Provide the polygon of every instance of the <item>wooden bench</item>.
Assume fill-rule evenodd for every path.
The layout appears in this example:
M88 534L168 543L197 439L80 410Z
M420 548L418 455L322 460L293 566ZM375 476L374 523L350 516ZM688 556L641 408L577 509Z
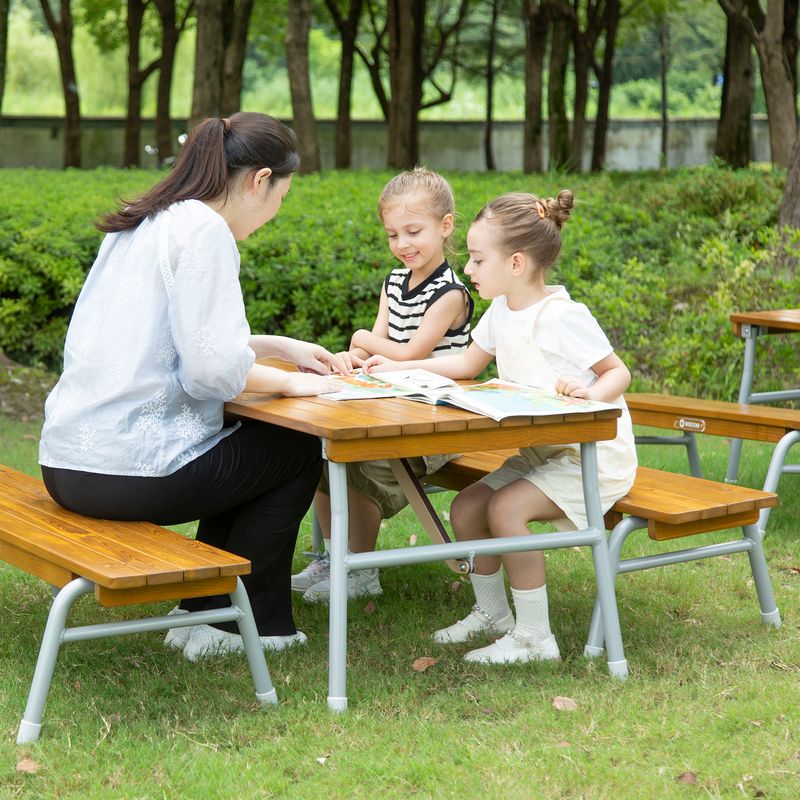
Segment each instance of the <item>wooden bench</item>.
M51 500L41 481L0 465L0 559L48 582L53 588L54 598L47 621L24 716L19 728L17 743L37 740L60 645L67 642L226 621L238 622L257 694L260 703L277 703L246 592L239 576L250 573L250 561L146 522L121 522L88 518L64 509ZM100 606L111 607L229 593L232 605L225 608L70 628L65 628L69 608L78 597L92 592Z
M634 423L642 425L676 431L672 436L637 436L637 444L676 444L686 446L692 475L700 477L702 473L695 438L697 433L773 443L775 446L763 486L764 491L775 492L782 473L800 473L800 465L785 463L789 449L800 440L800 410L657 394L632 393L625 396ZM771 508L765 507L759 517L758 527L761 535L765 533ZM735 477L729 474L728 479L732 481Z
M628 572L741 552L748 554L763 621L779 628L781 621L775 603L757 524L760 510L777 505L777 494L639 466L634 484L629 493L618 501L606 515L606 527L610 529L609 548L612 569L615 573ZM741 527L743 536L735 540L624 560L620 559L623 543L634 530L646 528L651 539L665 541L713 531ZM517 450L465 453L425 479L430 485L460 491L495 469ZM603 652L603 635L598 606L596 602L584 655L595 657Z

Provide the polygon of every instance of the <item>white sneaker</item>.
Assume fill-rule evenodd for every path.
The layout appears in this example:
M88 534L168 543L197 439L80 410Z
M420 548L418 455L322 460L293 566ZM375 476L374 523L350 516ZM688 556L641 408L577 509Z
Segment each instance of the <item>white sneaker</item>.
M491 664L526 663L532 661L560 660L560 652L554 636L552 635L543 640L535 641L511 631L490 645L469 652L463 657L466 661L471 662Z
M312 561L299 573L292 575L291 580L291 590L298 592L304 592L317 583L330 577L330 554L326 551L320 555L316 555Z
M496 620L476 604L468 616L445 628L435 631L432 635L432 639L440 644L463 643L483 633L496 635L500 635L512 630L516 622L510 610L502 619Z
M191 636L183 651L184 657L193 662L203 658L244 652L244 645L241 635L229 632L207 625L200 625L192 628ZM294 634L283 636L259 636L260 644L265 650L278 651L297 645L305 644L308 638L302 631L298 631Z
M168 629L164 641L164 645L176 650L183 650L189 640L192 631L195 626L186 626ZM167 616L181 615L189 612L176 606L169 612Z
M378 569L365 569L348 573L348 599L370 595L374 596L382 594L382 588L379 581L379 574ZM313 584L302 596L305 601L311 603L328 603L330 596L330 577Z

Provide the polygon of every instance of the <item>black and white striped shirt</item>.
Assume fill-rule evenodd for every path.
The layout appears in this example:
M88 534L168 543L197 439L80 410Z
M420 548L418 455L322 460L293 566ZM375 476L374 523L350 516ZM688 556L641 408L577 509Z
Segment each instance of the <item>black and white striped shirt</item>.
M470 325L474 309L474 301L466 287L445 260L425 281L412 289L408 288L411 272L408 268L396 268L385 278L384 287L387 296L389 313L388 322L388 337L392 342L407 343L417 331L428 308L446 292L457 290L464 293L468 308L467 320L459 327L446 332L431 354L434 357L452 354L466 349L469 343Z

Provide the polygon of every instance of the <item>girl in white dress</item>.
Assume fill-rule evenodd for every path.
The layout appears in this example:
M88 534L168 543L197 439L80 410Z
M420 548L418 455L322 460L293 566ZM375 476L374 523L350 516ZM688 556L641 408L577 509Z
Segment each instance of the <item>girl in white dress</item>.
M632 486L637 464L631 422L622 394L630 383L630 373L585 305L572 301L563 286L546 286L544 278L557 259L561 245L561 226L569 218L574 198L570 191L561 191L557 198L540 199L533 195L520 193L506 194L481 209L466 236L470 258L465 270L481 297L494 300L473 331L471 345L465 354L403 364L403 368L422 367L454 379L475 378L495 356L501 379L549 389L560 394L617 404L623 410L615 440L597 443L601 505L606 512ZM451 510L452 527L458 541L529 534L529 522L552 522L558 529L587 528L582 487L580 450L578 445L525 448L499 469L457 495ZM544 553L525 552L477 558L471 580L477 602L465 618L433 634L434 641L445 644L466 642L481 633L504 634L492 644L466 653L465 660L484 663L510 663L561 658L549 621ZM368 371L399 368L396 364L376 355L365 364ZM501 564L508 575L517 620L507 600Z

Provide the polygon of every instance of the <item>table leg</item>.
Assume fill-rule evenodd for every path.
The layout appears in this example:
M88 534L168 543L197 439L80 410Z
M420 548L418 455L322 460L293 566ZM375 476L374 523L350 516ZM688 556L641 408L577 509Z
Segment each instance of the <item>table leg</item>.
M328 706L332 711L342 712L347 709L346 681L347 633L347 580L348 570L346 560L349 542L349 519L346 470L346 464L328 461L331 511L331 542L329 620L329 679Z
M756 354L756 347L758 332L757 326L745 325L742 329L741 335L745 342L745 349L743 369L738 398L738 403L749 403L750 401ZM742 439L732 439L728 465L725 479L726 483L736 483L738 479L738 474L742 445Z
M598 542L592 548L598 596L604 630L609 671L612 676L623 678L627 677L628 667L624 654L615 593L615 575L612 571L599 492L596 442L581 443L582 474L584 497L589 527L597 530L600 534Z

